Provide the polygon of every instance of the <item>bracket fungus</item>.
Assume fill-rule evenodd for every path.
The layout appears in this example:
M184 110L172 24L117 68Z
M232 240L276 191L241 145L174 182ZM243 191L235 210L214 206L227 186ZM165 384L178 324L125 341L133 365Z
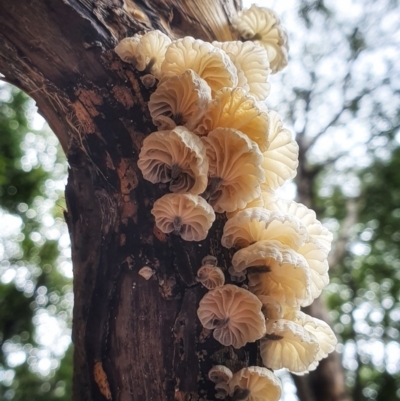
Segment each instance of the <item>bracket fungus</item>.
M168 131L162 131L154 132L144 139L143 145L139 157L138 166L142 172L144 178L153 183L165 183L170 182L169 187L171 191L179 193L190 193L197 194L201 193L205 190L207 185L208 161L205 148L202 142L199 138L184 127L180 126Z
M233 377L229 383L229 390L232 400L240 401L277 401L280 399L282 391L280 381L273 372L265 368L256 366L249 366L251 367L244 368L234 374Z
M129 37L125 38L118 43L114 50L121 59L125 62L130 63L136 66L137 60L136 61L137 53L137 47L140 41L141 35L134 35L133 37Z
M206 42L188 36L173 42L168 48L165 54L165 59L161 67L162 79L181 74L190 69L194 71L203 79L208 83L213 93L224 87L236 87L238 82L237 73L236 68L226 53Z
M197 314L202 325L206 328L213 331L213 337L225 346L231 345L235 348L243 347L246 343L255 341L261 338L265 333L265 319L261 311L262 304L255 295L234 285L228 284L210 291L204 296L200 302Z
M220 286L224 285L225 281L225 277L223 271L219 267L205 264L197 272L197 280L205 287L210 290Z
M206 151L207 157L209 161L209 185L204 195L209 201L217 212L221 213L225 211L230 212L243 207L260 194L260 185L264 180L264 173L260 167L260 163L262 156L256 144L239 131L234 129L222 128L217 128L206 137L202 138Z
M215 219L215 215L211 206L202 198L198 196L189 194L166 194L156 201L151 212L155 218L156 225L163 233L174 233L180 235L185 241L200 241L205 239L211 226Z
M263 46L267 51L271 69L273 73L280 71L287 65L288 59L288 39L287 34L280 22L280 20L276 13L271 9L252 5L250 8L239 13L232 21L234 27L239 33L244 40L249 40L253 41L257 44Z
M149 110L154 124L161 130L172 129L176 126L182 125L187 127L190 131L194 128L206 110L211 99L211 90L207 83L202 79L192 70L187 70L180 75L167 78L161 83L158 86L154 93L150 96L150 100L148 104Z

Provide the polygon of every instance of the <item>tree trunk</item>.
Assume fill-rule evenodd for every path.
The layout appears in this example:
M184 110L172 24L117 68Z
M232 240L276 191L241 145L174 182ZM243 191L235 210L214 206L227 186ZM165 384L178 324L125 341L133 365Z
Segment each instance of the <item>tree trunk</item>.
M142 85L140 73L118 59L112 50L121 38L151 29L159 29L172 38L190 35L207 41L236 39L230 28L230 20L240 6L240 0L137 0L17 0L0 0L0 71L7 81L22 89L36 100L39 110L58 137L67 157L70 168L66 191L67 211L65 215L71 238L74 279L73 341L75 346L73 397L75 401L115 400L128 401L214 400L213 384L205 377L211 366L220 362L236 371L244 366L260 364L255 343L238 350L222 346L199 324L196 313L197 306L205 291L194 279L204 255L215 255L225 272L230 264L231 254L221 247L219 240L225 219L220 215L205 241L198 243L184 242L175 236L162 234L155 226L150 212L153 202L166 192L165 188L152 185L142 180L136 163L143 138L154 130L147 108L147 102L151 93ZM147 281L137 273L144 266L149 266L156 273Z

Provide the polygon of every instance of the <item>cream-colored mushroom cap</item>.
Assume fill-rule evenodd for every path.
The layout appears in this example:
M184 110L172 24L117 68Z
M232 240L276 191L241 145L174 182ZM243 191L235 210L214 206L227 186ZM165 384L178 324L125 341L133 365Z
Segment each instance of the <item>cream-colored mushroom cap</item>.
M194 128L206 110L211 99L211 90L207 83L202 79L192 70L186 70L183 74L167 78L163 82L159 84L155 92L150 96L150 100L148 104L149 110L154 124L161 130L171 129L178 125L186 126L190 130Z
M203 265L197 272L197 280L205 287L210 290L220 286L224 285L225 281L225 277L223 271L219 267L210 265Z
M249 95L241 88L222 88L215 96L215 100L210 105L194 132L202 136L219 127L236 129L247 135L251 140L257 143L261 151L267 150L268 146L269 115L265 110L261 108L253 96Z
M265 319L261 311L262 304L257 297L248 291L233 285L228 284L208 292L200 302L197 313L200 321L206 329L214 330L213 335L215 339L225 346L231 345L236 348L240 348L249 342L253 342L262 337L265 332Z
M202 265L206 265L217 266L217 263L218 261L216 257L211 255L206 255L202 260Z
M205 239L210 228L215 219L215 215L211 206L202 198L198 196L189 194L167 194L158 199L155 203L151 212L155 218L156 225L162 232L179 234L185 241L200 241Z
M171 39L167 36L158 30L152 30L143 35L140 40L139 44L136 49L137 53L137 68L140 72L147 68L158 80L160 77L161 65L165 58L165 54L168 47L171 43Z
M262 166L266 174L266 180L262 187L271 190L275 190L282 186L286 181L295 177L298 164L298 144L293 140L292 135L288 130L284 128L280 116L274 111L269 111L269 115L270 119L268 136L269 140L269 146L266 152L262 153L264 157Z
M237 247L242 248L246 247L258 241L265 240L276 240L294 249L297 249L304 244L307 238L307 233L305 228L301 221L290 215L277 211L270 211L257 207L242 210L226 222L221 241L222 245L227 248Z
M140 41L141 35L136 35L134 36L125 38L118 43L114 50L121 59L126 62L131 64L136 65L137 47Z
M250 92L256 99L261 101L266 99L270 92L271 85L268 81L271 70L269 66L268 54L264 48L250 41L243 42L239 41L234 41L230 42L213 42L213 44L226 52L238 69L238 75L239 79L238 86ZM239 71L243 73L243 78L239 75Z
M258 295L257 297L259 298L262 303L263 307L262 306L262 311L264 315L267 320L270 319L276 320L282 318L284 313L284 310L281 304L278 302L272 297L268 295Z
M220 365L216 365L211 368L208 374L209 379L213 382L216 383L227 383L232 379L233 375L232 371L228 368L226 366Z
M243 39L253 41L257 44L263 46L267 52L272 72L275 73L281 70L287 65L288 59L288 39L287 34L280 22L279 18L274 11L268 8L264 8L253 5L248 9L241 12L233 19L232 23Z
M286 304L290 306L295 306L299 305L304 306L309 305L313 299L311 296L311 274L307 263L304 257L289 247L273 240L263 240L242 249L235 253L232 260L232 264L236 271L248 270L249 284L250 291L257 295L267 295L274 299L281 304Z
M260 166L262 155L258 148L257 144L252 141L245 135L238 130L225 128L217 128L206 137L202 138L206 151L207 157L209 161L209 184L207 190L204 195L217 212L221 213L225 211L230 212L243 207L260 194L260 185L264 179L264 174Z
M181 74L186 70L191 69L207 82L213 93L224 87L236 87L238 81L236 68L226 53L208 43L201 40L190 37L187 37L174 41L168 48L165 55L165 60L161 67L162 75L163 78Z
M153 183L163 183L170 182L170 190L174 192L181 193L187 192L195 194L200 194L207 188L208 160L206 156L206 150L202 142L199 138L184 127L179 126L169 131L162 131L154 132L145 138L141 151L139 155L138 166L142 172L144 178Z
M281 385L280 381L273 372L265 368L256 366L253 366L244 368L234 374L232 379L229 383L230 396L236 396L235 400L252 401L278 401L281 396Z
M264 365L269 368L274 370L284 368L293 373L304 373L316 360L319 350L319 345L316 337L311 333L306 330L300 325L284 319L280 319L267 323L267 334L260 342L260 352Z

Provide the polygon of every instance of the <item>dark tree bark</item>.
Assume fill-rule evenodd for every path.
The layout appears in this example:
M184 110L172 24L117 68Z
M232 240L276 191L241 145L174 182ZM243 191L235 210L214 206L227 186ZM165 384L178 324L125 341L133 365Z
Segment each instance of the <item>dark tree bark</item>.
M230 20L240 6L240 0L140 0L134 2L129 0L1 0L0 5L0 71L7 81L22 89L36 100L39 110L58 137L66 154L70 168L66 191L67 211L65 215L71 237L74 281L73 341L75 345L73 399L77 401L106 400L136 401L199 400L214 399L214 389L205 376L213 364L223 363L235 371L244 366L259 364L256 345L250 344L239 350L220 346L198 322L196 312L199 301L206 291L196 283L195 274L206 254L215 255L225 272L230 264L231 254L221 246L219 240L225 217L219 215L206 241L198 243L184 242L177 237L162 234L155 226L150 211L155 200L167 191L164 187L145 183L136 164L143 137L155 130L146 107L150 92L143 87L138 72L118 59L112 50L121 38L151 29L160 29L172 38L189 35L209 41L236 39L230 28ZM154 276L147 281L137 273L145 265L155 270Z

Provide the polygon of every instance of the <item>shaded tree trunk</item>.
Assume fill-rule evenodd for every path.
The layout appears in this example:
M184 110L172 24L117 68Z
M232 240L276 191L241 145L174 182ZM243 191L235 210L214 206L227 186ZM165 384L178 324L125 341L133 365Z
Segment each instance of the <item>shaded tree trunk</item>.
M256 345L250 344L239 350L219 345L198 322L196 312L199 301L206 291L196 283L195 274L206 254L215 254L221 267L227 271L231 256L216 238L220 238L225 217L219 216L207 239L200 243L183 242L178 237L164 235L155 226L150 211L155 200L165 192L165 188L154 186L143 181L136 164L143 137L155 130L146 107L150 92L143 87L139 73L116 57L112 49L121 38L149 29L160 29L173 38L188 35L210 41L235 39L228 23L240 5L238 0L192 0L184 2L169 0L138 1L122 0L19 0L17 4L10 0L1 0L0 5L0 70L7 81L22 89L35 99L40 111L58 137L66 154L70 168L66 191L67 211L65 215L71 237L74 281L73 341L75 345L73 399L77 401L102 400L189 400L214 399L214 389L205 376L212 364L223 363L235 371L244 366L259 364ZM144 266L150 266L156 273L147 281L137 273Z

